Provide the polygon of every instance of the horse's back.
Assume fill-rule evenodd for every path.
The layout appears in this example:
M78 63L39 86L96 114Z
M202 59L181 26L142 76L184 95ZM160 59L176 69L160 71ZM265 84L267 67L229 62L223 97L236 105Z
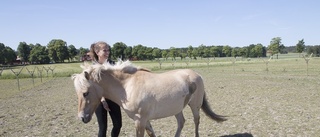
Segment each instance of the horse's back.
M150 118L155 119L169 116L174 115L180 112L186 105L190 101L185 97L191 97L199 86L198 85L198 80L202 77L194 71L190 69L178 69L176 70L168 71L163 73L159 73L141 72L140 74L135 76L137 78L132 79L132 83L135 88L130 88L131 92L128 94L128 98L134 97L134 100L138 99L140 103L138 103L140 107L144 106L144 107L148 108L148 113L150 113Z

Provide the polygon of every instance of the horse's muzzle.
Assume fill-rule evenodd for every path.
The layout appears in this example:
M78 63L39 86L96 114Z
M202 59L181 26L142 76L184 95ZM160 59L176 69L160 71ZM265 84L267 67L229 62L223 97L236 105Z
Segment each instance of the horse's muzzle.
M79 118L83 121L81 122L86 123L90 122L91 118L91 115L87 114L79 113Z
M83 117L81 118L83 123L87 123L90 122L91 118L87 118Z

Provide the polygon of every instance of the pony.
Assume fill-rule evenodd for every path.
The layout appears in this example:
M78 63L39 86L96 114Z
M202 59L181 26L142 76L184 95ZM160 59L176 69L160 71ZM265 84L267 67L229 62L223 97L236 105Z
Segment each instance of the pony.
M97 63L93 65L87 64L82 65L83 71L78 74L71 75L78 98L78 117L85 123L89 122L102 97L107 98L118 104L130 118L134 120L137 137L144 137L145 129L149 136L155 136L154 132L150 123L150 120L168 117L174 115L177 121L178 126L174 137L179 137L185 122L183 110L187 104L192 110L195 128L195 136L199 137L199 133L200 107L208 117L218 122L222 122L226 120L225 116L219 115L213 112L207 100L202 77L197 73L190 69L178 69L160 73L153 73L146 69L134 66L130 61L119 61L114 65L110 65L109 63L101 64Z

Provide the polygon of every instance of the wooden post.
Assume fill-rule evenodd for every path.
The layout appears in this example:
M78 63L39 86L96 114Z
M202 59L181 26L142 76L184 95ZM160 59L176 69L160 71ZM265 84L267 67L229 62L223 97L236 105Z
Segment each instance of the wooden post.
M49 66L49 70L51 70L52 74L52 78L54 76L53 73L53 72L55 68L56 67L51 68L51 66Z
M37 67L38 73L39 75L40 73L41 82L42 84L42 78L43 66L40 70L39 67Z
M35 68L34 66L34 69L30 71L26 66L27 71L28 71L32 78L33 84L33 88L35 86L34 83L34 74L36 66Z
M1 76L4 69L4 67L1 67L0 73L0 77Z
M188 69L191 59L190 61L190 59L191 58L186 59L185 62Z
M161 70L162 62L158 57L158 60L157 60L159 64Z
M266 65L266 70L268 75L268 64L273 57L274 56L270 56L269 60L265 61L266 60L262 59Z
M47 70L47 68L43 66L43 68L46 72L47 76L46 74L47 78L48 76L49 67Z
M15 72L12 68L11 70L14 74L16 76L19 92L20 90L19 77L18 77L25 66L23 66L20 70L19 72Z
M313 54L313 53L307 58L306 59L305 55L302 55L305 60L305 61L307 65L307 77L308 75L308 63L311 58Z
M212 59L210 58L208 58L204 61L206 62L208 67L209 67L209 65Z
M233 71L235 75L235 67L236 57L232 58L234 59L231 59L233 67Z
M175 60L171 63L173 67L175 70L175 65L176 61Z

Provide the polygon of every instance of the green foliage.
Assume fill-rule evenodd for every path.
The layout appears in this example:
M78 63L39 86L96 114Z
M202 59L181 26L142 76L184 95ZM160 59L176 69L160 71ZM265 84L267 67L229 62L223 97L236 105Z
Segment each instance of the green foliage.
M199 57L199 52L197 48L194 48L192 51L193 58L196 59L197 59L198 55Z
M309 47L307 51L308 54L312 54L316 56L317 57L319 57L320 55L320 45L316 45L316 46Z
M220 57L266 57L267 51L273 55L280 53L287 53L289 48L285 47L281 42L281 37L275 37L270 41L270 45L266 47L259 43L257 44L250 44L249 46L239 47L232 47L225 45L209 46L202 44L197 47L190 45L186 48L179 48L171 47L168 49L163 49L147 47L140 44L133 46L127 46L124 42L119 42L115 43L111 49L111 58L115 60L115 59L120 58L123 60L131 59L129 60L152 60L161 58L167 59L170 57L175 60L175 58L180 57L181 60L186 58L186 57L190 58L197 59L197 57L203 58ZM89 52L89 49L80 47L80 49L76 49L74 45L67 46L66 42L60 39L52 39L48 44L45 50L39 48L39 44L34 45L30 43L29 45L24 42L20 42L18 49L18 53L22 60L32 63L48 63L49 59L54 63L59 63L68 60L69 62L81 59L82 56ZM12 62L12 57L17 55L11 54L12 50L8 49L4 52L4 47L3 43L0 47L0 63L3 64L8 62ZM308 53L313 53L317 56L320 55L317 50L317 48L313 48L310 46L304 46L304 41L302 38L296 46L297 53L301 53L305 49L307 49ZM9 53L9 55L6 55L3 53Z
M63 61L69 58L69 54L67 44L66 42L60 39L55 39L51 40L47 46L49 51L49 57L55 62L65 62Z
M16 56L17 58L16 54L13 49L10 49L12 48L6 46L2 43L0 43L0 64L9 64L16 60Z
M124 54L127 59L131 59L132 57L132 47L130 46L129 45L126 49L125 47Z
M271 55L278 54L280 51L280 46L282 45L283 46L281 43L281 38L280 37L276 37L274 38L270 41L270 45L268 46L268 50L272 51L271 52Z
M300 39L296 45L296 52L298 53L302 53L304 51L305 45L304 39L301 40Z
M27 44L25 43L27 42L20 42L19 46L18 47L18 54L21 59L21 61L25 62L29 62L29 59L28 61L31 49L29 45Z
M133 47L132 50L132 54L133 58L137 59L138 60L145 60L146 58L146 53L145 55L147 47L144 46L140 44L138 45Z
M175 59L177 56L177 51L175 47L170 47L169 53L169 57L172 57L175 61Z
M35 47L34 45L30 53L29 58L30 62L38 64L46 64L50 62L50 59L48 55L48 51L45 46L41 46L40 44L36 44Z
M3 50L3 55L1 56L4 56L4 62L5 64L9 64L14 61L15 61L17 56L16 55L15 51L9 47L5 47L4 52Z
M69 56L69 60L71 60L72 61L75 57L77 54L77 50L74 45L69 45L68 48Z
M127 58L125 52L126 47L127 49L127 45L122 42L118 42L114 44L112 48L113 52L112 55L116 58L121 58L123 60Z
M190 45L188 46L187 55L190 59L192 56L193 47Z
M80 46L79 52L80 56L82 56L89 52L89 49L81 47Z
M225 53L226 57L231 57L232 49L230 46L226 45L227 46L223 46L223 50L222 51L224 55Z
M165 58L166 61L169 56L167 55L169 55L167 51L168 50L164 50L163 52L162 50L162 58Z
M161 58L161 50L158 48L153 48L152 55L153 56L156 58L159 58L157 59Z

